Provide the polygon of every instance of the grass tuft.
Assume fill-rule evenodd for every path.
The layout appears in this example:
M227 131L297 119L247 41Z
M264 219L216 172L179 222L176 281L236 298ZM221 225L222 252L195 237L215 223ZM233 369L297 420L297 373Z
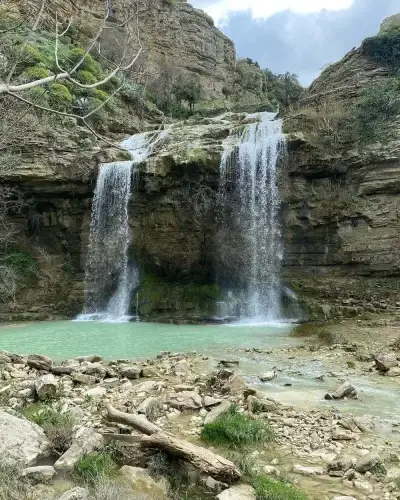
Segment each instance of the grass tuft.
M99 481L114 477L117 473L118 467L112 455L105 451L100 452L93 452L85 455L79 459L74 468L74 476L79 480L88 485L94 486L99 483Z
M4 463L0 463L0 500L35 500L33 493L31 492L29 483L26 478L20 477L21 471L15 466Z
M291 485L277 480L272 479L265 475L257 475L252 480L252 484L256 492L256 500L309 500L309 497L303 492Z
M238 449L244 448L250 445L256 445L260 443L274 441L274 436L273 431L267 423L261 420L257 420L246 414L239 413L236 406L232 405L230 409L218 418L215 422L205 425L202 431L201 436L204 441L216 445L228 445Z

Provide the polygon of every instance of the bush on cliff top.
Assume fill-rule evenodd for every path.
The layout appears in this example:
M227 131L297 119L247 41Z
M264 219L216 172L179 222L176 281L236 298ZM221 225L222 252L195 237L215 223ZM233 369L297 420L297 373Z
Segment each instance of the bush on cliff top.
M397 74L400 70L400 26L397 25L393 25L380 32L377 36L367 38L363 41L361 49L362 54L372 59L381 64L388 66L393 74Z

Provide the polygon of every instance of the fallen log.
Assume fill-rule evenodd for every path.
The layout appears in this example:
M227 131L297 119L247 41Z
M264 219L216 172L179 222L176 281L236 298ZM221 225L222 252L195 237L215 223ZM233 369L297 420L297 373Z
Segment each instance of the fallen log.
M227 483L232 483L238 481L241 476L240 472L234 463L215 453L207 449L176 437L163 431L158 427L150 422L144 417L140 415L127 414L119 411L109 405L106 405L109 420L131 426L144 434L140 442L141 446L149 448L156 448L189 462L203 473L212 477L217 480Z

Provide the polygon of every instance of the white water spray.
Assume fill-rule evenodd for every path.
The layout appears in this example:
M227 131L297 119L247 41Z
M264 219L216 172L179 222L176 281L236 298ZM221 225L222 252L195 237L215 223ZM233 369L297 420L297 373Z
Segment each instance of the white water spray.
M272 321L280 318L280 272L282 256L281 231L279 221L279 213L280 201L277 183L277 165L279 157L285 150L285 137L282 132L282 120L275 120L275 113L261 113L247 116L260 120L246 126L241 137L238 147L233 150L231 145L226 150L221 163L221 195L226 197L227 185L229 178L233 179L232 188L235 192L237 206L232 210L231 221L236 232L240 233L241 245L241 263L238 280L241 290L236 290L237 301L241 304L239 313L242 318L248 318L253 322Z

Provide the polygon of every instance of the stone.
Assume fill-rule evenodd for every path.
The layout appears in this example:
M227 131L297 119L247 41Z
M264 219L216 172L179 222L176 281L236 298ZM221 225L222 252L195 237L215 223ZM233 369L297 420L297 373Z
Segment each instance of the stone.
M103 383L106 388L117 388L120 382L118 378L116 377L114 378L109 378L105 379Z
M324 471L323 467L294 465L293 468L293 472L300 475L309 476L313 477L314 476L319 475L323 475L325 471Z
M91 363L101 362L103 361L103 357L99 355L90 355L86 356L82 356L74 358L74 360L78 361L80 363L88 362Z
M70 472L73 470L75 464L80 458L86 454L98 449L101 449L104 443L103 437L92 428L83 427L74 438L70 447L56 462L54 465L55 471Z
M0 365L11 363L11 358L7 355L3 353L0 353Z
M53 363L51 359L45 356L34 354L33 355L29 355L27 359L27 363L29 367L37 369L37 370L50 371Z
M357 392L355 388L348 382L345 382L340 386L331 394L331 398L326 397L325 395L325 399L329 399L333 398L334 399L353 398L353 399L357 398Z
M224 386L224 391L233 395L243 395L243 392L247 389L248 385L242 377L238 375L233 375L227 382Z
M332 440L339 441L344 441L356 439L356 435L350 431L337 428L332 429Z
M172 372L177 376L185 376L189 374L191 370L191 369L187 360L182 360L174 364L172 368Z
M280 476L280 472L278 468L272 465L267 465L263 467L264 472L268 475L272 475L278 477Z
M328 471L343 471L345 472L353 467L353 459L350 457L346 455L340 455L342 456L337 456L328 466Z
M153 391L158 391L156 392L162 391L160 390L166 386L166 384L162 381L146 381L134 385L131 390L131 392L138 393L149 393Z
M130 380L139 379L140 377L141 370L139 367L135 366L126 366L128 367L124 367L122 371L122 376L125 377Z
M187 392L175 393L170 393L168 398L166 402L168 405L181 411L192 410L200 409L203 405L202 399L200 395L196 392L192 391L185 391Z
M35 380L35 390L38 397L41 401L52 399L57 395L58 384L57 380L53 374L49 373L41 376Z
M254 488L248 485L236 485L227 489L215 497L219 500L256 500L256 496Z
M230 401L224 400L223 400L221 404L213 408L207 415L204 420L204 424L209 424L215 422L219 416L226 412L231 408L232 404Z
M230 368L235 367L239 365L239 361L237 360L220 360L218 364L218 365L226 368Z
M103 398L106 394L107 393L107 389L105 387L97 386L99 387L94 387L90 389L89 389L85 392L85 396L95 399L99 399Z
M144 414L148 420L153 421L158 418L162 416L164 413L163 401L161 397L148 397L138 406L137 411L140 414Z
M260 381L265 382L273 380L275 377L276 379L276 372L274 371L264 372L260 377Z
M386 373L385 371L385 375L389 377L399 377L400 375L400 366L394 366L396 367L391 367Z
M96 377L79 373L73 373L71 377L73 382L76 383L84 385L93 385L99 381Z
M39 459L47 456L50 451L50 444L41 428L37 425L29 421L4 412L0 411L0 456L3 461L15 464L20 464L25 467L27 467L34 463Z
M156 482L149 474L146 469L124 465L120 470L120 475L126 479L132 484L135 494L143 500L168 500L166 484L162 481Z
M386 354L381 354L377 356L376 356L375 360L376 368L381 372L386 372L390 370L391 368L396 367L399 365L396 354L394 353L390 353Z
M216 492L220 492L227 488L229 486L225 483L218 481L214 479L210 476L208 476L204 482L205 486L209 489Z
M87 362L86 366L85 367L82 371L84 373L88 375L92 375L97 376L100 378L104 378L105 377L107 372L105 368L101 363L97 362Z
M176 392L181 392L190 391L194 391L195 387L196 386L185 384L181 384L174 386L175 393Z
M71 374L73 371L73 367L69 366L65 366L59 365L57 366L52 366L51 368L51 372L55 375L71 375Z
M353 483L355 488L358 490L368 494L373 493L373 487L369 482L365 481L355 480Z
M277 407L277 403L274 401L266 399L260 399L254 396L250 395L247 399L247 404L248 410L252 413L267 412L275 410Z
M222 399L214 398L209 396L205 396L204 398L204 402L203 403L206 408L213 407L219 405L222 401Z
M368 453L357 460L355 467L356 472L364 473L370 470L376 465L380 462L380 457L375 453Z
M21 475L37 483L47 483L51 481L56 473L54 467L50 466L38 466L34 467L24 468Z
M354 497L346 496L336 496L332 499L335 500L358 500Z
M76 487L72 489L71 489L66 492L60 497L59 496L58 500L88 500L89 498L89 490L86 488Z

